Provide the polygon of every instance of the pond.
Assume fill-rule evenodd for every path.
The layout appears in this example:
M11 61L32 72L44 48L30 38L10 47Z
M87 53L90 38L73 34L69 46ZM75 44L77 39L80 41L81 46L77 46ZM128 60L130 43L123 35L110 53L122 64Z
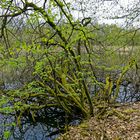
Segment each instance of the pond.
M40 111L37 117L35 118L36 122L33 122L33 121L30 117L26 116L25 117L22 121L21 127L16 127L13 125L11 124L14 122L15 118L14 116L8 116L0 114L0 136L2 139L3 135L3 132L9 130L13 133L9 139L10 140L53 140L57 138L61 132L64 132L65 127L66 123L68 125L77 125L81 122L82 118L82 116L72 116L68 118L67 117L65 113L61 110L57 108L51 108L44 110L40 110ZM120 86L120 93L118 99L117 97L117 101L122 103L127 102L133 102L139 99L140 93L134 94L135 90L132 84L131 83L126 86L126 87L123 85ZM9 85L11 84L6 84L6 89L11 89L21 85L19 84L15 84Z
M7 130L11 132L11 136L10 136L9 140L53 140L57 138L60 133L64 132L66 124L69 125L78 125L80 122L82 118L82 116L74 116L67 117L67 114L62 110L58 108L50 107L52 108L48 108L40 110L35 118L35 123L33 120L31 116L26 116L26 113L23 119L21 120L21 124L19 127L15 127L17 126L12 122L16 122L15 119L15 114L10 116L0 114L0 138L4 139L4 135L3 137L4 131L8 131ZM18 83L14 83L10 84L6 83L4 87L5 87L5 90L10 90L18 88L22 85Z
M81 119L79 116L79 118L75 116L76 117L67 118L67 120L64 112L60 110L53 109L50 111L55 111L49 114L49 110L45 117L45 114L41 113L42 116L38 116L36 119L36 122L34 122L27 117L27 116L23 119L22 120L21 126L18 127L12 126L13 121L14 123L15 117L13 116L7 116L0 114L0 136L2 139L2 133L3 135L4 131L8 130L13 133L12 134L9 140L54 140L60 133L64 132L65 126L66 124L71 125L77 125L80 123Z

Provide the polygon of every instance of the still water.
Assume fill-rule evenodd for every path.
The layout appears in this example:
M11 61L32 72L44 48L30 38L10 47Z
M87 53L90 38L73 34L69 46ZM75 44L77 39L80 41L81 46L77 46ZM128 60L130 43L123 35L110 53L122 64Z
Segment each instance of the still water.
M7 116L0 114L0 138L4 139L3 138L3 132L9 130L13 133L9 139L10 140L53 140L57 138L62 131L66 123L69 125L77 125L80 123L81 119L82 118L78 116L74 116L73 118L66 121L65 117L65 113L63 111L59 110L52 108L54 109L49 110L47 110L47 114L43 114L43 116L39 116L35 123L33 122L29 119L24 119L20 128L13 125L11 124L13 123L15 119L14 116ZM130 84L126 87L122 86L120 86L120 93L118 98L117 101L120 102L124 103L125 102L131 102L136 101L140 95L140 94L137 94L134 96L135 89L133 88L132 84ZM5 88L8 89L12 89L19 86L21 85L13 84L6 84Z

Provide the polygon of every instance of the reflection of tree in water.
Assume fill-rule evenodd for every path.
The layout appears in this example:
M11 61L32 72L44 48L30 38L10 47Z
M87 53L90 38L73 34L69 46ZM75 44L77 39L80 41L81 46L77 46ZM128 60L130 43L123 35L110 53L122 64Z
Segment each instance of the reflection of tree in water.
M54 139L61 133L67 131L66 124L68 125L72 124L74 125L79 124L80 120L81 120L81 116L69 116L68 118L66 113L60 109L56 108L48 108L50 109L45 109L38 111L35 118L34 118L36 122L35 123L30 115L26 116L26 114L25 112L23 119L22 117L21 125L18 127L14 127L14 124L12 127L12 121L13 123L15 119L14 117L1 115L0 118L0 124L2 124L3 126L3 127L1 126L0 133L1 137L5 130L10 130L10 131L12 134L10 138L10 140L35 140L50 140ZM4 123L5 124L7 125L4 126Z
M10 130L12 133L10 140L17 140L15 139L22 140L47 140L45 139L50 140L55 139L60 133L65 132L66 128L66 124L70 125L71 124L75 125L79 123L82 117L83 116L70 116L68 117L66 113L60 109L56 108L45 108L41 110L40 110L36 113L35 118L34 118L36 122L34 122L32 116L28 115L27 116L27 112L24 113L21 123L21 126L19 127L14 127L14 124L12 127L12 122L14 122L15 118L16 117L10 116L5 116L1 115L0 118L0 125L1 123L0 130L0 136L2 137L3 132L6 130ZM133 101L138 100L138 99L137 95L136 97L132 96L134 91L133 86L131 83L127 84L128 83L123 84L120 88L120 95L118 99L119 102L129 102ZM5 127L4 125L5 123Z

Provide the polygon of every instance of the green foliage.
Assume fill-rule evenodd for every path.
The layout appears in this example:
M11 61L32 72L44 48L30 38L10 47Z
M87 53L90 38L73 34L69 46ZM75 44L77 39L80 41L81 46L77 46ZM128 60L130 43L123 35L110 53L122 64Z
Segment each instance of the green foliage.
M8 138L9 138L11 134L10 131L4 131L4 139L8 140Z
M62 0L49 1L49 6L47 10L31 2L24 1L25 9L21 10L12 4L11 9L13 18L25 13L28 15L27 19L22 21L24 26L12 28L13 27L12 22L6 26L9 32L4 34L10 40L2 41L0 43L0 47L1 55L0 64L3 81L6 83L10 81L10 83L20 83L23 85L18 89L14 89L1 91L0 104L0 113L7 114L14 114L16 117L16 124L20 127L22 119L25 115L30 116L34 122L35 121L39 111L41 110L55 107L63 111L68 115L81 115L85 117L93 116L97 107L101 114L103 113L110 103L114 103L119 95L120 85L124 76L134 64L132 60L127 66L127 61L124 62L124 57L119 57L118 51L112 52L116 49L127 42L131 45L133 43L128 41L133 35L133 28L131 33L127 34L130 30L124 30L120 32L122 29L114 25L108 26L97 25L93 26L90 25L91 19L89 18L86 19L74 21L74 19L69 11L70 5L66 5ZM5 139L9 138L11 132L5 131L4 135ZM134 45L139 45L138 41L139 31L134 41ZM8 1L3 1L2 9L3 7L5 10ZM116 91L113 95L113 85L116 84ZM29 7L34 11L26 13ZM17 37L13 38L12 31ZM55 14L54 10L59 11ZM94 91L91 90L94 86ZM122 63L124 66L122 69ZM100 28L100 30L95 30Z

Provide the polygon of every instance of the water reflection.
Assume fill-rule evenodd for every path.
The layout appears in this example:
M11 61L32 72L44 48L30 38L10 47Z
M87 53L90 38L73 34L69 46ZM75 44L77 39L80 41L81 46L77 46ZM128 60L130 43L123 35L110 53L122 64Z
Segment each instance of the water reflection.
M118 96L117 101L122 103L131 102L135 102L140 100L140 93L138 90L136 93L136 90L133 85L134 84L129 83L131 84L126 85L128 86L121 85L120 87L119 98Z
M13 114L13 116L7 116L0 114L0 137L3 138L3 133L5 130L9 130L13 133L12 134L9 140L53 140L57 138L60 133L64 132L66 123L68 125L78 125L80 122L82 118L82 116L80 116L80 114L76 116L72 115L68 117L66 113L65 115L65 112L59 108L47 108L38 111L34 118L36 122L34 122L31 116L27 113L28 114L25 113L23 118L22 121L21 127L16 127L11 123L15 122L15 118ZM129 102L133 102L138 100L139 98L140 100L140 94L138 91L136 94L133 84L129 83L131 84L127 84L127 86L121 85L120 87L120 91L119 96L117 99L117 101L122 103ZM8 88L11 87L10 89L14 87L15 89L15 85L7 85ZM92 94L94 92L93 88L92 90ZM76 111L75 115L77 113Z
M17 128L16 129L13 134L10 138L10 140L52 140L56 138L58 136L56 135L50 137L48 136L51 131L53 131L53 128L48 128L45 124L39 123L37 123L33 125L29 124L26 124L26 127L24 124L24 128L21 129Z
M0 127L0 136L1 138L3 137L2 133L3 134L5 130L9 130L12 134L9 140L53 140L57 138L60 133L64 132L66 124L69 125L77 125L80 123L82 116L72 116L66 117L67 114L61 110L56 108L50 108L52 109L41 110L37 113L35 118L36 122L32 121L34 120L29 116L27 116L23 117L21 125L21 127L16 127L11 123L15 122L15 117L11 116L8 116L0 115L0 124L2 124Z

